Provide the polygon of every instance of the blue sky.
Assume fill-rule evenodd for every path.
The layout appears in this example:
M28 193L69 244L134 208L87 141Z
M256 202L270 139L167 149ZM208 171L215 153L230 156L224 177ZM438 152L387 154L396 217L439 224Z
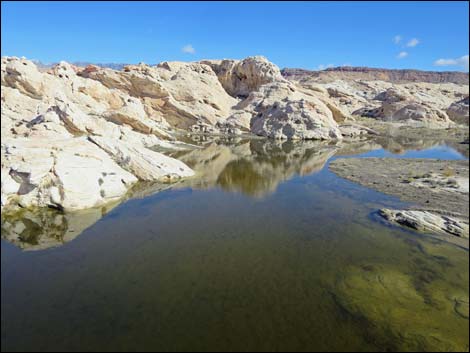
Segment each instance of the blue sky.
M431 70L468 70L469 36L469 6L467 2L222 2L1 2L1 54L27 57L45 62L55 62L60 60L97 62L152 63L168 60L181 60L188 61L219 58L242 58L253 55L263 55L281 67L297 67L313 69L344 65Z

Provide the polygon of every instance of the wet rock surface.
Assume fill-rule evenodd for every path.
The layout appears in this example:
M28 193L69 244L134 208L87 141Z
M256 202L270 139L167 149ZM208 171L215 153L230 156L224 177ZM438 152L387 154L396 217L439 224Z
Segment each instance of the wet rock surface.
M468 221L454 217L436 214L427 211L409 210L398 210L382 209L378 211L380 215L389 221L421 232L429 232L444 235L450 235L469 239L469 226Z

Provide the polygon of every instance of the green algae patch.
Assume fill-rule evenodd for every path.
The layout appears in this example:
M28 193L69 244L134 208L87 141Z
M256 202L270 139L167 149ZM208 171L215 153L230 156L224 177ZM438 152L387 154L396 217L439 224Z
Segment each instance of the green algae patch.
M337 301L341 307L354 317L364 322L370 335L378 346L385 345L399 351L463 351L468 350L468 321L468 295L463 292L453 293L454 288L447 286L440 279L421 282L422 288L416 284L416 278L391 268L375 266L371 268L351 267L338 282L336 289Z

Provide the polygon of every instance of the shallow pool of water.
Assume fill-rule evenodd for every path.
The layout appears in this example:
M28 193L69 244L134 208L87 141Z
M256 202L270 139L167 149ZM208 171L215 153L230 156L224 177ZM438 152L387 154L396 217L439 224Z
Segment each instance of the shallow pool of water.
M379 222L374 213L378 208L404 206L399 200L344 180L328 172L328 160L356 155L388 157L465 158L456 151L446 146L419 148L407 147L414 152L392 155L370 141L352 144L304 143L277 143L253 140L234 143L216 141L190 152L180 152L176 155L197 171L197 177L174 185L140 185L129 200L115 207L71 216L48 212L40 214L28 213L2 221L1 265L2 350L133 351L251 351L311 351L468 350L469 334L468 308L469 284L469 253L462 248Z

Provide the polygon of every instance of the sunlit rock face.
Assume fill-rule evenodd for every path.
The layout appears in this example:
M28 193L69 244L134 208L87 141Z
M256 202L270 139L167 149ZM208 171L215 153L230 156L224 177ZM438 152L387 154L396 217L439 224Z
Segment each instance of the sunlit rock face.
M287 82L277 82L264 85L257 91L252 93L243 101L238 106L243 111L254 116L250 122L250 131L256 135L268 137L274 139L322 140L335 139L341 139L342 135L334 118L331 110L319 99L313 96L308 95L297 89L295 85ZM229 116L229 120L235 118Z
M262 56L249 57L243 60L210 60L202 61L202 63L209 65L215 73L225 90L231 95L237 97L246 98L250 93L258 90L262 85L274 82L280 82L285 81L278 67Z
M2 58L1 76L2 80L2 166L2 191L1 202L2 208L29 207L53 207L69 211L99 206L121 199L138 179L145 180L151 177L155 180L167 179L172 180L193 175L192 171L182 163L146 148L151 146L172 146L174 138L166 131L166 125L148 114L141 100L117 89L110 89L101 83L77 75L80 69L62 61L48 72L40 72L31 61L15 58ZM117 152L101 147L105 144L95 142L104 140L114 141ZM132 167L124 160L131 155L130 150L138 167ZM151 158L153 162L145 163L140 161ZM128 152L126 157L122 151Z
M143 64L126 66L122 71L118 71L90 66L82 69L62 61L46 72L39 71L33 62L13 57L3 57L1 69L2 95L2 173L7 178L2 185L2 207L44 207L51 206L67 210L73 210L99 206L122 197L137 180L154 181L173 181L193 175L192 171L182 163L147 149L155 146L178 149L176 129L192 130L201 133L223 133L236 134L250 131L263 136L286 139L328 139L341 137L330 110L319 101L303 96L292 88L285 89L289 84L282 77L278 68L263 57L253 57L240 61L230 61L222 64L166 62L153 66ZM270 97L264 102L263 113L255 107L265 95ZM269 91L263 88L265 84L275 84ZM250 95L249 99L241 105L244 96ZM252 124L255 114L257 121Z
M23 58L3 57L1 62L2 148L2 174L7 179L2 184L1 207L32 206L50 206L71 210L94 207L122 198L136 181L175 181L193 175L187 166L151 151L159 148L169 150L195 149L178 141L188 131L201 135L254 135L277 140L340 140L344 137L355 138L371 134L369 128L350 124L356 117L363 115L394 123L435 127L448 127L468 121L468 86L453 84L409 83L393 84L381 81L356 81L339 80L324 84L308 78L292 82L283 78L278 67L263 57L255 56L240 60L207 60L199 62L163 62L154 66L144 64L128 65L119 71L95 66L79 67L62 61L47 71L40 71L33 62ZM67 166L62 156L70 154L77 164L75 181L60 171ZM35 145L38 160L26 156L28 142ZM73 145L86 150L79 156L73 154ZM88 182L79 184L80 177Z
M213 125L228 116L232 107L238 101L227 93L210 67L200 63L164 62L154 66L149 66L144 64L128 66L122 71L117 71L109 69L99 69L92 71L84 71L79 75L99 82L111 89L117 89L130 95L140 100L146 112L152 120L159 121L177 128L187 129L198 122L208 123Z
M446 112L451 120L459 124L465 125L469 126L469 98L468 96L463 99L453 103L450 105Z
M193 171L182 162L145 148L141 145L95 136L94 138L78 137L67 139L41 139L12 138L2 140L2 175L5 175L5 181L2 180L2 205L9 206L18 205L22 207L53 207L69 211L101 206L109 202L118 200L126 194L129 188L139 180L171 181L193 175Z
M445 128L461 122L451 116L465 116L465 107L456 105L450 108L452 104L464 100L460 104L465 103L464 99L468 97L469 85L462 82L445 81L438 83L432 83L415 79L396 81L385 76L382 80L379 76L375 78L366 76L356 79L340 71L327 80L322 80L316 75L287 75L286 77L297 85L311 92L319 92L326 96L333 102L332 111L339 108L349 118L366 116L393 123L414 126L423 126L431 128Z
M370 91L367 104L352 113L357 116L367 116L393 123L397 123L415 126L423 126L431 128L444 128L454 126L456 121L453 120L449 114L449 107L457 99L468 94L468 86L448 83L444 84L418 83L397 84L393 85L389 83L377 81L379 82L369 82L366 86L362 87L364 90L363 95Z

